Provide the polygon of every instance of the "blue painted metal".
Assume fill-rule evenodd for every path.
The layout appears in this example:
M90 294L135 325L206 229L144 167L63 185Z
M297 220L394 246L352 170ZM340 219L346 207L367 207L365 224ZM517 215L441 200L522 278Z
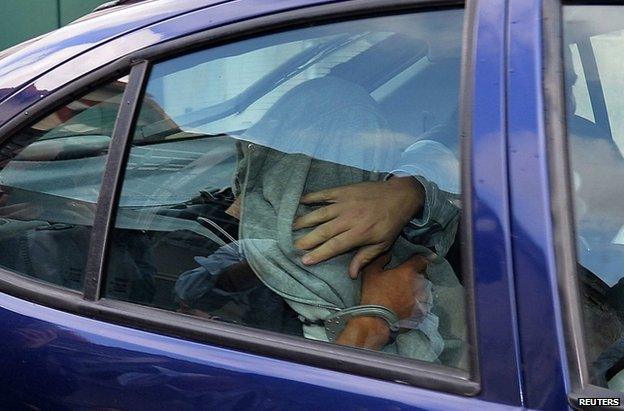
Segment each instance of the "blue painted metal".
M519 297L517 301L525 385L525 402L528 407L540 409L567 409L566 400L567 369L565 363L565 349L556 278L546 145L547 140L544 123L544 100L542 91L543 73L541 25L541 0L511 0L509 15L509 39L508 114L507 125L509 144L508 149L511 190L512 231L515 280L515 286Z
M342 410L356 409L364 410L399 409L422 410L465 410L474 407L485 410L513 409L484 401L428 391L400 384L350 375L210 346L104 323L28 303L0 293L0 339L3 349L0 358L0 396L5 407L22 410L27 404L35 408L50 409L54 408L160 410L210 409L229 410L251 409Z
M13 398L24 403L79 407L107 406L140 409L230 408L363 409L466 409L511 406L565 408L566 377L555 277L549 204L541 80L540 0L480 0L474 28L478 45L472 54L476 67L472 120L472 163L475 293L479 365L483 390L476 398L464 398L223 349L107 324L52 310L0 294L0 339L3 349L0 377L0 397L21 393ZM23 112L42 97L128 53L195 32L249 18L308 5L325 3L329 0L238 0L222 3L210 0L162 0L100 17L94 17L50 35L0 61L0 125Z
M505 117L505 58L506 2L501 0L485 0L479 2L476 29L477 44L474 56L475 68L472 126L472 214L476 307L477 313L479 356L482 376L483 396L489 400L509 404L521 405L517 331L516 326L511 258L506 160Z

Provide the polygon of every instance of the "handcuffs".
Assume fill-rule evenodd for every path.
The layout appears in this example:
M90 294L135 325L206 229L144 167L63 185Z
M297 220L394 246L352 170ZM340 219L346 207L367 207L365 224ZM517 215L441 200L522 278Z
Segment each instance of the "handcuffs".
M311 321L299 315L299 319L306 325L323 325L329 342L335 342L340 335L351 318L361 316L371 316L378 317L387 322L391 332L397 332L399 327L396 326L400 319L392 310L380 305L360 305L341 310L331 314L322 321Z

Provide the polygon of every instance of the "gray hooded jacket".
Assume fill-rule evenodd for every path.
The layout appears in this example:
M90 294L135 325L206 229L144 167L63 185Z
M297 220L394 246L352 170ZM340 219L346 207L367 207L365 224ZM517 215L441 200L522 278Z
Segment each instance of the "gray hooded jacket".
M361 280L351 280L345 272L355 252L349 252L313 266L304 266L300 261L302 254L292 243L310 230L292 231L293 219L317 208L298 203L302 195L324 189L367 181L380 181L399 163L401 154L412 141L386 131L385 122L374 101L362 87L336 78L326 77L305 82L285 94L260 120L243 135L238 145L239 163L234 184L239 195L243 195L240 231L241 248L248 262L265 285L283 297L291 307L307 320L321 321L334 312L359 305ZM428 269L428 276L433 284L433 298L434 306L443 300L442 310L432 308L424 321L409 324L411 329L398 335L395 342L385 347L384 351L427 361L436 361L446 347L454 351L454 363L460 360L465 333L463 326L463 294L450 266L442 257ZM433 247L440 256L448 250L456 229L458 211L444 192L433 183L417 176L426 191L426 221L419 223L418 230L426 234L428 226L446 235L437 235ZM430 249L418 244L418 236L407 236L410 240L400 236L393 247L390 267L398 265L414 254L431 254ZM327 341L324 329L316 324L303 327L306 337ZM440 313L446 323L441 327L439 321ZM450 320L448 312L461 317ZM428 235L428 247L432 237Z

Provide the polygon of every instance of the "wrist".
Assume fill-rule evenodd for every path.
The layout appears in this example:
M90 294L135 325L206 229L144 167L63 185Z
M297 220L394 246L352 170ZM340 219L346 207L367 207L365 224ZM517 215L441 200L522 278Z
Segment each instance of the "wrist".
M398 190L401 194L405 196L404 203L408 209L409 216L408 221L421 216L425 200L425 190L422 184L417 179L412 176L404 176L394 175L386 181L391 188Z
M344 329L336 341L339 344L361 348L365 348L374 350L378 350L388 343L390 336L390 329L388 323L383 319L379 317L360 316L349 319Z

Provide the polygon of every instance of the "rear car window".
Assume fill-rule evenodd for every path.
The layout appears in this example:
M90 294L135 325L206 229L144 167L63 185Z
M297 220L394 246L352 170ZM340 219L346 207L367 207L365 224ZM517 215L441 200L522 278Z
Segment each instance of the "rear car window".
M159 62L153 65L133 136L111 244L105 296L199 317L251 327L466 369L468 360L465 296L457 239L461 201L459 178L458 110L463 10L450 9L322 25L253 38Z

